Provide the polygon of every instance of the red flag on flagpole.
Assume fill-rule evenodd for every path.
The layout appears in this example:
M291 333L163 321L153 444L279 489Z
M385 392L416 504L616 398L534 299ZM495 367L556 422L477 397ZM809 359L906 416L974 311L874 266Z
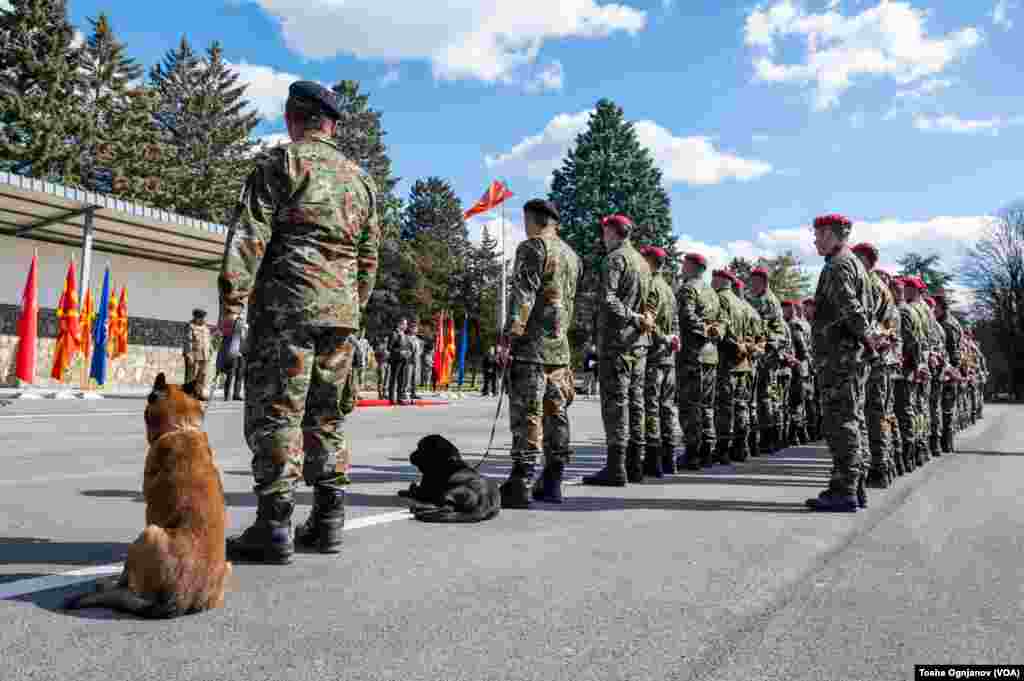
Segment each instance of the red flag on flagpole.
M443 312L437 314L436 320L435 339L434 353L433 374L434 384L441 384L443 354L442 350L443 346Z
M38 323L37 278L37 254L34 254L23 293L21 313L19 317L17 329L19 338L19 344L16 362L16 376L22 381L29 384L34 383L36 367L36 354Z
M501 181L494 180L479 201L470 208L464 215L464 219L468 219L475 215L486 212L498 206L513 195Z
M64 288L56 310L59 321L59 327L53 366L50 377L62 383L65 372L71 364L73 358L79 352L81 343L80 335L81 331L79 320L79 306L76 289L76 281L74 261L70 261L67 273Z

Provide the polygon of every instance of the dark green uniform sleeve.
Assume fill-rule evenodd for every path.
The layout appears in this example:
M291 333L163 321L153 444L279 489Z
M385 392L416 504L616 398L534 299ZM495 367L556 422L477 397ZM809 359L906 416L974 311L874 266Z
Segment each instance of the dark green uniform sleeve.
M504 330L507 335L515 337L524 335L539 291L542 285L545 259L545 247L542 239L529 239L520 244L516 252L515 266L509 294L508 309L508 316Z
M607 260L604 270L603 295L608 313L619 319L618 326L625 327L634 323L634 314L619 297L618 293L626 267L625 259L618 253L613 253Z
M237 217L230 229L225 244L225 250L218 282L222 315L239 316L252 292L257 273L272 235L272 222L275 209L284 198L291 195L291 182L285 168L284 156L279 148L270 151L254 168L243 187L236 211Z
M962 329L957 321L953 319L948 324L944 325L946 330L946 345L950 364L955 368L959 368L961 364L961 342L963 333ZM947 311L947 316L952 314Z
M697 308L698 300L698 292L693 286L685 285L679 288L677 295L678 321L680 335L687 336L705 336L704 320L699 319Z
M857 290L856 269L850 266L838 268L835 273L836 281L831 290L833 298L832 303L838 312L838 321L855 337L861 339L868 335L870 328L869 312L866 308Z
M360 308L365 310L375 286L378 268L379 247L381 239L380 219L377 207L377 200L376 187L370 178L364 176L363 182L369 201L368 214L359 236L357 257L358 261L358 272L357 277Z

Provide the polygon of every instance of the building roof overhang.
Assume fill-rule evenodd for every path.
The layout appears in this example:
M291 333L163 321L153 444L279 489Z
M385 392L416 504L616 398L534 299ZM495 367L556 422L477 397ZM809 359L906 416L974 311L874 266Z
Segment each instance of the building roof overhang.
M92 212L93 241L92 248L96 251L209 270L218 270L221 263L228 229L223 225L198 220L118 199L112 196L81 190L0 171L0 234L77 247L82 247L87 212Z

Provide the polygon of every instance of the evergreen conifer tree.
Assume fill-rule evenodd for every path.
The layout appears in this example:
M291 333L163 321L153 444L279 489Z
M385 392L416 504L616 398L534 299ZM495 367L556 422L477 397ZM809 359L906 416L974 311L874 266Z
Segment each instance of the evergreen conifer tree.
M382 113L368 107L368 95L360 92L360 82L352 80L343 80L333 86L332 91L336 94L342 114L337 126L335 136L344 155L359 165L373 178L379 193L382 197L390 195L399 180L391 175L391 162L383 140Z
M65 0L10 0L11 10L0 14L0 158L5 159L4 168L17 173L67 184L77 184L80 177L76 141L81 129L80 105L81 99L80 49L73 47L74 31L68 20Z

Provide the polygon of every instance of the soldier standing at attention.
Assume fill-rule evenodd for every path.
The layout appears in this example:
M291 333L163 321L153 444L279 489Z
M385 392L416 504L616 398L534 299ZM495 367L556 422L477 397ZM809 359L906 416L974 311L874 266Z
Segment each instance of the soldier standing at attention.
M411 340L407 332L409 322L403 318L399 322L395 331L391 336L388 343L389 363L389 387L388 398L392 405L402 405L407 404L407 391L409 362L413 351Z
M344 518L344 491L351 462L344 431L343 393L350 377L353 350L349 338L359 327L375 283L380 235L374 182L341 153L333 137L341 113L333 94L314 82L302 81L291 84L284 116L292 142L271 150L257 162L241 193L238 217L228 236L219 281L222 329L228 329L250 301L250 351L245 399L245 438L254 455L252 464L258 503L256 520L242 535L227 540L228 559L285 564L292 561L293 545L291 518L294 508L294 489L301 478L315 490L310 518L296 530L294 541L326 553L337 553L341 547Z
M963 329L955 317L949 313L947 293L944 289L940 289L932 295L936 302L935 311L937 318L944 328L946 345L950 370L954 375L951 380L944 382L942 390L942 400L943 424L941 438L941 447L943 452L954 452L954 427L957 421L956 412L958 384L956 379L962 371L960 350L963 339Z
M792 445L804 445L809 441L807 429L808 406L813 394L808 364L811 358L810 349L810 327L801 316L802 305L796 300L787 300L782 303L784 316L790 328L793 341L793 354L786 359L792 371L792 380L789 401L787 406L791 415L791 431L786 440Z
M928 305L922 300L927 287L922 279L916 276L906 277L905 297L915 316L920 336L922 363L919 373L920 377L915 394L919 421L915 439L915 465L922 466L931 457L928 440L931 429L931 418L930 399L933 376L932 369L934 348L937 341L930 326Z
M183 352L185 367L185 383L195 382L202 400L208 399L208 368L211 346L211 335L210 330L206 323L206 311L198 308L193 310L193 317L185 337ZM226 333L231 333L229 328Z
M583 478L583 484L620 487L643 478L642 447L643 438L644 386L647 353L650 342L649 334L654 328L654 319L644 310L651 285L649 267L628 238L634 226L630 218L620 215L611 215L602 220L602 237L608 254L602 269L596 330L600 357L599 372L601 406L607 444L607 459L605 467L597 473Z
M524 221L527 237L517 248L508 306L508 316L501 341L500 362L509 366L508 386L513 466L509 477L501 487L502 508L528 508L537 458L542 451L545 461L542 475L532 489L533 499L561 504L563 470L571 457L571 434L567 410L574 398L575 391L569 337L582 270L578 256L558 235L560 214L552 203L535 198L524 205Z
M884 353L892 342L891 334L895 325L892 317L897 314L891 292L874 269L878 259L878 250L874 245L864 242L853 247L852 252L858 257L868 275L873 304L872 324L880 339L878 348L882 354L867 358L869 371L865 394L865 415L870 464L865 485L872 488L886 489L892 481L890 475L890 424L888 419L889 403L892 398L891 372Z
M910 473L917 466L915 453L917 433L920 423L916 394L921 377L920 368L923 362L920 327L916 313L905 300L906 279L899 277L893 277L890 283L890 290L900 316L900 332L901 350L900 367L894 383L894 409L900 432L900 442L893 445L901 447L901 451L894 453L901 463L897 467L897 473Z
M715 462L725 465L731 464L729 453L733 445L737 400L737 367L750 368L750 354L752 350L746 342L746 334L748 330L747 317L741 307L741 302L732 291L733 274L725 270L714 270L711 283L718 297L725 332L719 347L719 362L716 380L716 397L717 405L715 423L717 433L715 455Z
M731 460L738 462L744 461L753 453L757 456L758 448L755 426L757 422L757 406L754 388L758 369L766 351L766 337L765 325L758 312L744 297L745 283L734 274L732 280L732 289L739 303L739 308L746 321L745 344L750 354L750 366L746 369L742 362L737 370L736 387L736 397L733 446L730 456Z
M661 247L646 246L640 249L652 273L652 280L648 297L647 310L654 316L655 328L651 333L652 342L645 372L645 431L646 449L644 461L644 474L657 478L675 473L674 449L676 445L678 423L675 360L675 353L679 346L679 339L674 292L661 271L668 255Z
M930 393L928 397L931 428L929 435L929 450L933 458L941 455L941 437L943 429L942 387L947 375L948 357L945 331L935 314L936 303L933 297L929 296L924 299L928 307L927 316L933 344L932 364L933 376Z
M376 364L378 396L380 400L386 399L388 386L388 362L387 339L379 339L374 350Z
M897 382L903 378L903 344L902 317L899 307L899 302L902 297L902 290L898 299L895 292L893 277L887 272L873 268L870 274L878 277L888 293L889 308L886 314L887 318L882 321L883 338L879 348L882 352L884 365L889 377L889 395L886 403L885 420L887 427L884 432L883 445L887 454L887 464L890 482L903 473L902 456L902 439L900 423L895 410L897 387Z
M819 254L825 257L826 263L819 277L815 298L816 315L813 326L816 359L821 377L823 400L823 427L834 465L829 487L816 498L806 500L812 510L854 512L859 507L858 490L862 472L861 416L863 411L866 374L863 357L865 347L875 350L869 317L870 293L867 273L847 244L852 223L841 215L828 215L814 219L814 243Z
M808 419L808 434L810 442L815 442L821 439L821 398L820 383L815 360L815 348L813 342L813 332L811 328L815 317L815 303L813 298L807 298L802 301L803 314L810 340L810 359L808 369L809 370L812 393L807 409Z
M678 465L691 470L712 466L716 439L715 411L719 356L718 343L725 331L721 305L716 291L702 281L706 267L706 257L697 253L687 253L683 263L683 280L676 297L681 348L677 354L677 379L680 404L680 422L687 450Z
M766 353L759 367L756 387L757 417L760 427L760 452L772 454L784 445L785 433L783 429L785 404L783 400L783 377L779 374L788 369L782 357L790 352L791 340L786 332L786 327L780 302L769 286L767 268L757 267L751 271L751 294L748 301L761 318L766 336Z

